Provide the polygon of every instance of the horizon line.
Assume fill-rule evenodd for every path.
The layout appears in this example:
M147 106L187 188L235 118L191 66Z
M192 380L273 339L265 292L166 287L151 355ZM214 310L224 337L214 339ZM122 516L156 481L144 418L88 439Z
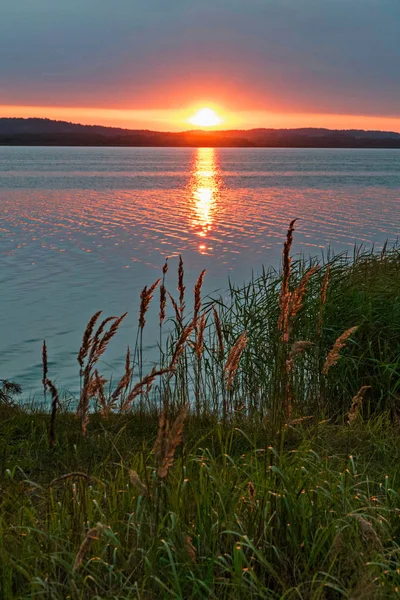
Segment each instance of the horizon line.
M195 110L194 106L183 109L122 109L77 107L10 105L0 104L0 113L3 118L41 118L68 122L76 124L134 130L143 130L165 132L177 132L192 131L189 120ZM353 115L309 112L280 112L254 110L230 111L216 106L216 111L223 121L216 127L204 128L204 131L218 131L264 129L294 129L313 128L337 130L353 130L376 131L400 133L400 116Z
M21 120L27 121L31 120L48 121L55 123L62 123L84 127L89 127L111 129L134 132L142 132L166 134L174 134L197 133L208 134L222 134L228 132L249 132L258 130L275 131L321 130L332 132L345 132L358 131L363 132L395 134L400 135L400 132L394 130L378 129L366 129L358 127L342 128L330 128L332 127L306 125L295 127L267 127L263 126L244 128L235 127L231 128L212 127L208 127L192 129L184 129L177 131L157 129L153 129L146 127L136 128L108 125L104 125L100 123L85 123L60 119L53 119L49 117L35 116L22 117L18 116L2 116L0 112L0 120L4 119Z

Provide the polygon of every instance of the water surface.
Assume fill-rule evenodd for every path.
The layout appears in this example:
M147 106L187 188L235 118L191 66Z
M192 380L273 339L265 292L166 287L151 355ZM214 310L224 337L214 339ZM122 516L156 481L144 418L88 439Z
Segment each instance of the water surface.
M205 289L209 292L226 286L228 276L239 284L263 265L278 265L284 236L289 220L299 217L294 250L318 255L329 247L339 252L359 244L381 247L386 239L394 241L399 234L400 150L285 149L55 148L0 147L0 274L1 296L0 326L1 378L15 379L32 392L39 390L41 342L46 337L51 361L50 376L62 387L76 392L78 388L76 355L85 323L96 310L103 309L106 315L130 311L123 329L111 345L102 368L107 375L120 375L126 345L134 343L139 291L158 277L165 257L170 255L170 288L176 288L175 269L179 252L184 256L188 290L192 287L199 272L206 267ZM154 356L157 309L153 307L146 341L149 359Z

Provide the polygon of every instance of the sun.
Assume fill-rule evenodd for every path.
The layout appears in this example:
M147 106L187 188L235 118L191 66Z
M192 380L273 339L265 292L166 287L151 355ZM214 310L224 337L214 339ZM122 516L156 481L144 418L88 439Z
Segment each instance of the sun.
M195 115L189 119L189 122L194 125L202 127L211 127L219 125L221 123L221 119L215 112L215 111L209 108L202 108L197 111Z

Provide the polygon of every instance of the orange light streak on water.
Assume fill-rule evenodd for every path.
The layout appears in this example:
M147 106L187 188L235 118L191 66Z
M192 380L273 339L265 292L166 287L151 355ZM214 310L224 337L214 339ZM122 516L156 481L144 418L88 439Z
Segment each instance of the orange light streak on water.
M216 160L216 150L213 148L198 148L196 154L195 158L192 178L190 183L192 199L193 199L191 225L195 230L196 235L202 238L207 238L212 229L217 213L217 206L220 184ZM198 246L200 253L204 254L210 249L204 242Z

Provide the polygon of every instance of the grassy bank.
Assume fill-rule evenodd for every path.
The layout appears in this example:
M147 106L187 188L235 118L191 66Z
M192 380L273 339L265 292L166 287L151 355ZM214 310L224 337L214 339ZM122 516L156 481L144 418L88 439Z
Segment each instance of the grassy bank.
M106 382L101 374L102 359L125 316L105 318L97 312L86 327L78 357L81 382L81 396L62 401L54 382L57 374L49 370L47 347L43 347L43 381L46 410L16 402L18 390L4 384L0 406L0 528L0 598L254 598L277 599L395 598L400 584L400 503L398 494L400 441L398 402L400 374L400 255L398 249L342 255L319 261L292 260L293 222L284 245L282 272L267 271L242 288L231 287L227 297L203 300L200 294L205 273L201 273L192 295L185 288L184 263L178 266L178 294L168 295L169 263L165 263L160 280L142 290L136 341L127 353L125 371L113 382ZM156 306L159 324L159 363L151 370L145 365L146 323Z
M191 417L186 420L182 442L166 478L158 477L158 463L152 451L159 423L152 417L118 416L107 418L93 417L84 439L73 415L61 415L56 447L49 449L47 435L50 416L30 415L6 407L1 414L1 450L0 577L2 598L197 598L263 598L268 599L395 598L400 584L400 501L399 494L400 460L399 429L385 416L351 426L308 422L287 427L280 447L270 445L273 433L260 422L224 426L213 419Z

